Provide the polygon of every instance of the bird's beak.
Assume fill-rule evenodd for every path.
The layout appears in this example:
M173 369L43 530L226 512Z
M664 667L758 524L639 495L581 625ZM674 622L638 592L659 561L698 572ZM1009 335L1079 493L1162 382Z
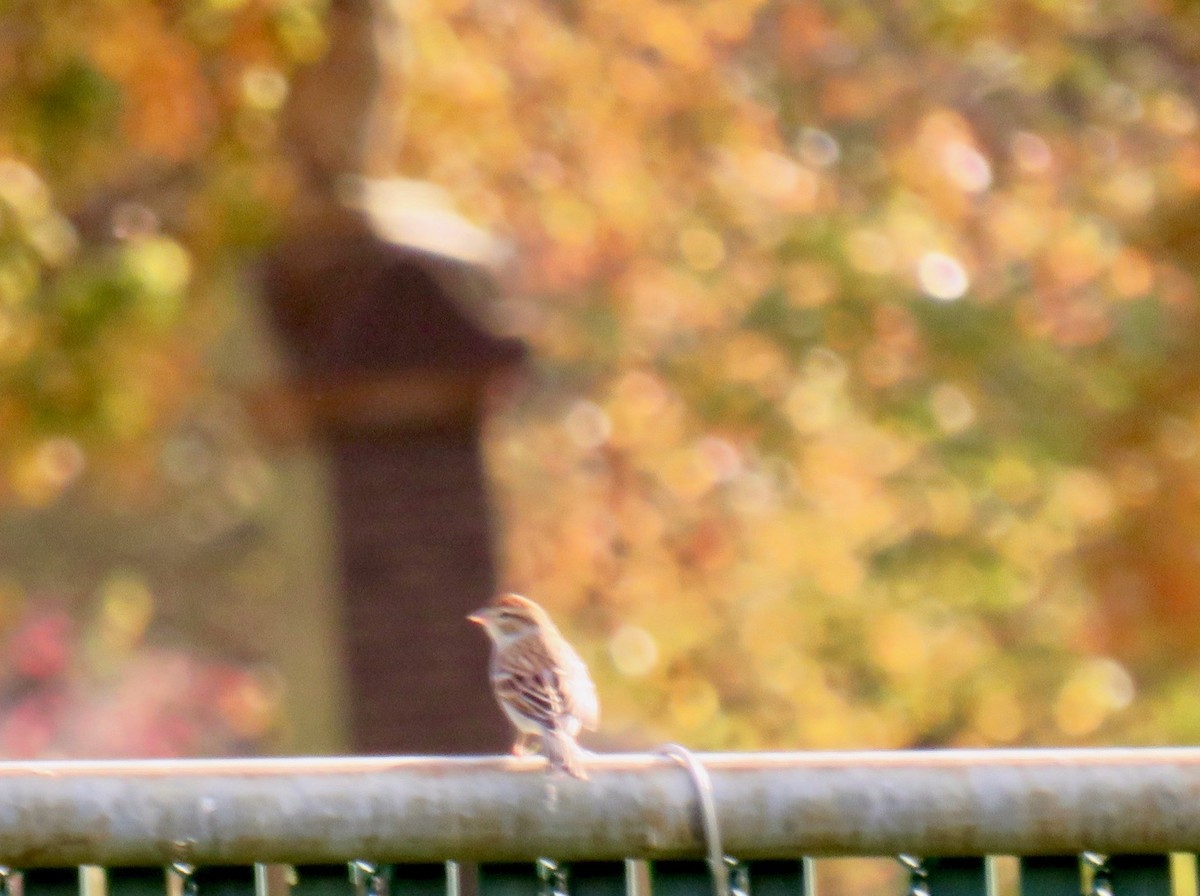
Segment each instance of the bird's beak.
M470 614L465 618L470 622L481 625L485 625L486 623L485 610L481 609Z

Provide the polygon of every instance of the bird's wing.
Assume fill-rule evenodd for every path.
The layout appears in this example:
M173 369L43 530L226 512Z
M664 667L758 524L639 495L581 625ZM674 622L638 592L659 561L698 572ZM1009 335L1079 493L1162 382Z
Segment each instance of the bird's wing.
M497 655L493 673L493 684L500 699L506 702L513 710L547 728L565 727L570 736L575 736L581 726L592 731L598 727L599 713L597 693L586 666L574 649L564 640L557 638L551 641L538 637L530 637Z
M556 730L570 713L565 704L560 681L560 669L541 638L526 638L521 642L497 653L492 672L492 682L498 698L509 706L513 711L547 729Z

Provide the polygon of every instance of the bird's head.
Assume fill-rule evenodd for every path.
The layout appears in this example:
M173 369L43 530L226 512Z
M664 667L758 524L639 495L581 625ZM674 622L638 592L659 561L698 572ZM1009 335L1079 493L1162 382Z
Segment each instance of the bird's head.
M548 616L535 602L516 594L506 593L498 597L491 603L467 616L468 620L483 626L491 638L498 643L507 643L550 625Z

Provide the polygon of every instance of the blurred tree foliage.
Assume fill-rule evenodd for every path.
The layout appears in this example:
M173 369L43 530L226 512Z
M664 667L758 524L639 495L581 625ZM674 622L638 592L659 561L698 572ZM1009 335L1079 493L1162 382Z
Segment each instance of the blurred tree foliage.
M1200 613L1200 364L1196 277L1200 256L1200 12L1181 0L503 0L413 0L403 5L408 80L396 115L406 132L399 167L447 188L467 214L512 240L515 264L497 324L529 340L542 360L538 379L494 425L487 443L505 521L508 580L558 610L587 651L604 696L607 736L630 744L671 738L710 748L1182 740L1200 738L1200 670L1193 661ZM95 0L73 3L0 2L0 498L26 506L52 505L86 468L106 502L149 507L193 464L163 464L162 432L204 387L204 350L227 322L236 269L270 237L293 183L278 153L278 118L293 68L322 54L324 5L316 0Z
M257 544L248 523L259 510L270 475L236 407L205 366L243 288L238 273L271 236L293 188L279 153L278 120L293 69L323 54L325 4L316 0L91 0L75 3L0 1L0 502L7 506L0 588L0 751L9 756L79 753L164 755L246 750L277 727L280 684L272 671L249 666L220 630L231 582L252 594ZM189 637L148 635L153 627L186 629ZM176 617L162 622L161 604L173 602Z
M1197 7L1168 0L872 0L413 1L403 165L450 188L467 210L514 241L517 274L500 322L535 345L545 381L494 427L490 449L502 501L510 582L551 603L589 643L613 739L649 742L669 737L712 748L1189 740L1200 738L1200 672L1194 659L1200 615L1200 322L1197 318L1200 50Z
M162 429L197 380L197 364L223 319L218 295L228 295L232 266L271 235L273 218L286 200L289 181L276 153L276 115L287 96L289 70L323 52L322 4L313 0L177 2L122 2L44 3L37 0L10 0L0 6L0 468L0 488L9 499L36 506L53 500L87 462L120 474L125 498L146 499L157 457L148 436Z

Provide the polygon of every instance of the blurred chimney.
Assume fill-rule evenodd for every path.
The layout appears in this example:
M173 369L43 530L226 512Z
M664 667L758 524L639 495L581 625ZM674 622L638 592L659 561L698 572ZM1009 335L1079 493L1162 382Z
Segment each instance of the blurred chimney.
M301 75L291 101L289 136L305 187L288 230L266 262L264 284L266 301L290 368L287 380L265 395L256 408L263 429L285 439L307 433L325 448L331 469L343 601L342 634L348 667L350 747L359 752L454 753L503 751L509 736L486 683L487 642L463 617L491 597L495 587L491 517L479 441L487 397L499 378L520 368L525 352L520 342L495 336L481 317L497 298L488 266L497 256L494 241L435 201L429 187L400 180L365 180L365 149L381 115L377 94L387 75L380 34L391 33L384 3L342 0L333 4L330 54Z

